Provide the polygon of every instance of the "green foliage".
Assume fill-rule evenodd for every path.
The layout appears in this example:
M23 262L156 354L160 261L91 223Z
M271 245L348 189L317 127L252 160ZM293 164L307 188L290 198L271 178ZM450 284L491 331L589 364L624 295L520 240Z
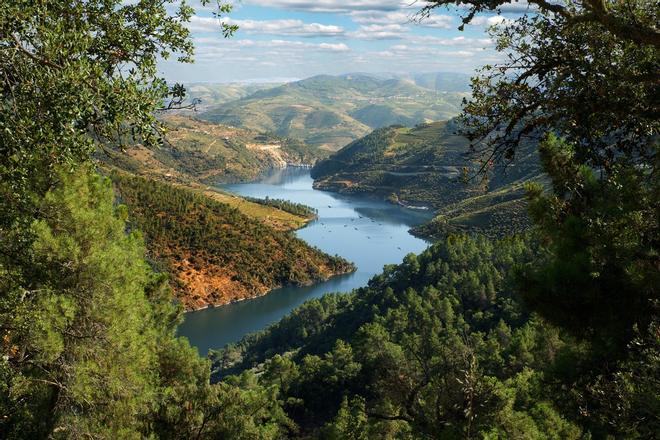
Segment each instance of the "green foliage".
M52 182L54 164L71 165L89 157L93 149L92 133L96 139L117 140L117 134L131 130L148 144L156 144L154 109L160 107L169 90L164 81L156 77L156 60L177 53L181 61L189 61L193 50L186 24L194 11L184 3L170 13L167 7L169 2L141 2L125 4L118 0L68 1L52 0L38 3L21 0L3 3L0 7L0 57L2 109L0 113L0 191L4 200L0 213L0 225L8 227L21 215L31 216L33 197L41 197Z
M534 251L533 242L517 239L493 242L484 238L450 237L417 256L410 254L401 265L388 267L365 287L347 295L331 295L308 302L265 332L249 337L236 347L225 349L239 353L238 361L225 366L223 374L251 367L264 370L261 380L266 384L280 384L287 413L300 424L327 438L374 438L467 438L480 436L526 438L579 438L581 431L557 411L552 398L541 385L544 372L568 343L554 330L524 311L513 292L514 283L509 274L514 265L531 261ZM271 356L280 352L262 365L267 346Z
M485 65L480 76L473 80L471 100L466 104L463 119L469 137L476 151L496 159L515 160L521 143L529 136L537 140L547 132L558 133L576 148L575 160L593 167L607 167L621 157L644 164L656 152L650 140L659 129L656 73L660 67L657 53L660 42L657 30L652 30L658 22L657 6L653 0L608 1L596 0L571 0L556 6L562 14L545 7L546 14L526 14L508 25L496 27L491 31L500 51L506 54L505 62L495 65ZM471 1L462 3L479 4L478 9L491 9L509 1ZM655 34L655 43L641 42L637 39L646 25L652 26L645 30ZM439 0L433 3L457 3L453 1Z
M539 184L529 184L530 212L545 247L534 264L521 271L520 292L528 308L581 341L554 365L551 380L558 394L568 389L561 405L596 436L653 437L649 430L657 430L658 416L648 414L658 403L646 393L657 394L657 370L648 370L650 360L657 355L657 327L660 278L658 248L659 189L658 184L658 121L657 78L660 37L657 30L658 14L656 2L644 0L619 1L573 0L561 3L531 0L543 13L523 16L512 23L492 30L500 51L508 54L504 64L484 67L482 76L473 80L473 99L466 105L463 121L476 150L495 159L513 160L520 153L521 140L527 137L541 138L540 149L543 168L552 183L552 193L545 192ZM437 0L427 6L427 11L442 4L469 4L465 23L481 10L492 10L511 1L465 1ZM652 380L630 373L634 370L647 371Z
M306 205L281 199L272 199L267 196L265 199L251 198L246 198L247 200L267 206L275 207L284 211L310 219L316 218L317 214L317 210Z
M185 340L173 338L180 312L171 305L171 291L165 287L165 279L153 273L145 261L141 235L136 232L126 235L125 208L115 205L110 181L83 168L76 174L60 172L58 186L46 194L38 207L44 218L33 221L34 244L26 251L31 262L29 272L24 279L0 265L0 283L3 287L3 302L13 298L15 306L11 311L4 310L1 319L3 357L0 363L2 386L0 433L3 438L140 438L154 434L162 438L177 438L230 436L234 438L275 438L293 426L280 409L275 388L264 388L247 379L233 384L209 385L210 367Z
M531 212L544 237L549 241L550 253L547 260L535 270L528 272L523 290L529 303L547 319L571 331L577 336L591 340L608 354L622 350L633 337L635 328L648 328L660 300L657 290L660 280L660 274L657 270L660 208L658 179L650 178L649 171L619 163L603 178L599 178L590 168L576 164L573 147L550 135L541 148L543 164L553 181L553 194L545 194L536 186L530 186Z
M8 356L3 362L9 381L7 392L10 397L2 413L15 415L4 419L2 430L10 436L20 433L41 437L50 432L60 432L59 436L80 437L92 432L105 436L134 436L140 428L139 418L148 412L154 396L156 335L153 329L151 308L144 293L151 275L143 259L141 240L138 234L124 235L124 222L113 215L113 196L109 181L96 176L86 178L84 169L82 177L60 173L61 186L46 195L39 207L44 219L32 223L33 244L27 252L31 261L29 278L20 279L3 277L3 283L13 295L21 313L3 315L2 324Z
M170 93L172 100L166 107L177 107L185 90L177 85L169 92L164 82L156 77L156 60L177 52L182 60L189 60L193 49L185 25L194 11L183 2L172 12L167 2L53 1L16 1L0 3L1 104L0 119L0 270L0 437L11 439L38 438L152 438L157 435L170 438L217 437L224 432L238 433L247 426L250 438L280 437L291 425L277 408L276 391L249 384L210 386L208 366L185 341L173 338L180 311L172 305L165 278L153 273L146 262L140 232L126 233L127 208L116 205L110 181L95 174L87 163L97 141L116 142L128 130L148 146L156 143L153 112ZM231 9L218 2L218 15ZM234 27L220 27L228 35Z
M370 438L364 399L358 397L351 399L350 403L345 396L334 420L324 426L321 434L321 438L331 440L338 440L342 439L353 440L366 440Z
M528 0L529 4L537 7L542 13L551 14L564 21L567 26L583 23L600 26L602 30L611 33L622 40L632 42L641 45L660 47L660 34L657 30L657 11L653 10L654 1L638 0L631 2L623 2L596 0L573 0L562 3L543 0ZM470 23L477 13L484 11L495 11L500 12L509 4L515 4L518 0L428 0L420 13L421 17L427 17L434 8L452 5L462 5L467 12L459 29L463 30L465 24Z

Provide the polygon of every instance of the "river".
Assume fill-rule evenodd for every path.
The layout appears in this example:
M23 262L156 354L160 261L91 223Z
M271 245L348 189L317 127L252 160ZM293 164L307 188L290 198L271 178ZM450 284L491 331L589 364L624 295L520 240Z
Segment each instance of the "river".
M291 167L272 171L257 182L241 184L222 185L223 190L250 197L284 199L310 206L318 210L318 219L296 232L297 236L327 253L341 256L355 263L357 267L357 272L332 278L326 282L304 287L287 287L274 290L265 296L220 307L187 313L178 330L179 335L185 336L204 356L210 348L222 348L226 343L236 342L247 334L263 329L278 320L305 301L330 292L346 292L365 285L372 276L381 272L384 265L398 263L410 252L419 253L427 247L428 243L409 234L409 228L427 221L433 216L430 212L408 209L365 197L342 195L313 189L309 169Z

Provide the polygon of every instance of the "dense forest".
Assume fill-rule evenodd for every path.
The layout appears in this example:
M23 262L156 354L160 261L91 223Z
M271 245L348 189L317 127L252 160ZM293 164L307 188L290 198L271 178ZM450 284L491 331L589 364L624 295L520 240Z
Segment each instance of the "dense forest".
M581 347L569 336L549 326L525 309L515 294L514 264L523 266L531 261L537 249L529 240L515 239L493 242L486 239L456 236L439 243L419 255L409 254L402 264L388 267L365 287L347 295L331 295L309 302L263 333L249 337L239 345L214 354L218 375L256 365L262 385L277 384L282 391L285 410L297 424L327 438L458 438L478 432L490 438L582 438L583 433L574 420L566 420L555 408L559 389L544 384L557 383L567 363L579 360Z
M306 205L285 200L266 197L262 199L256 198L245 198L248 200L260 204L277 208L290 213L311 219L317 217L317 210Z
M410 255L350 294L332 294L305 304L268 329L202 359L186 340L175 336L183 308L172 300L170 281L154 262L199 255L212 258L204 248L225 245L230 251L251 235L264 243L247 243L281 281L294 273L305 278L300 262L287 259L299 251L298 242L284 234L272 234L231 208L188 191L143 178L116 174L114 183L94 166L93 157L98 148L155 150L162 145L162 127L155 113L180 107L186 91L158 77L158 61L175 55L180 62L192 62L193 42L188 25L194 12L186 3L108 0L0 1L0 437L10 439L250 439L317 438L335 439L656 438L660 428L660 224L658 81L660 40L657 0L608 0L526 1L535 9L489 31L504 59L477 72L459 124L469 152L488 164L516 164L531 141L546 182L526 181L524 188L531 227L529 233L496 241L482 236L449 235L419 255ZM422 21L442 6L458 4L465 25L482 13L516 5L513 0L427 0L418 16ZM222 265L241 264L247 273L264 274L258 264L234 255ZM230 38L237 26L219 21L219 32ZM174 254L158 240L165 236L185 254ZM216 17L230 12L232 6L219 2ZM121 145L126 138L140 139L141 146ZM316 254L327 265L345 263ZM268 252L271 245L280 250L278 261ZM246 234L233 234L228 221Z
M353 271L354 267L342 258L329 256L309 246L289 232L277 231L242 213L237 209L190 190L154 180L113 172L112 177L119 200L128 207L128 216L131 227L142 232L152 258L161 264L162 270L172 274L173 287L178 299L189 309L225 304L234 301L263 295L274 288L289 285L304 285L326 279L333 275Z

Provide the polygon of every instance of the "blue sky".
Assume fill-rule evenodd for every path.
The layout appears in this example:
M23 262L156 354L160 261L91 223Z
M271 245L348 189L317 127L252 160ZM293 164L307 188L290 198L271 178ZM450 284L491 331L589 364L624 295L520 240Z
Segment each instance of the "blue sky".
M161 73L170 81L197 82L275 81L299 79L319 74L337 74L353 72L389 73L450 72L472 73L476 67L497 61L501 55L494 51L494 44L485 30L488 26L515 17L527 7L523 2L504 11L502 15L485 15L478 18L462 32L458 30L461 11L454 9L439 9L429 18L419 23L411 19L424 3L410 0L248 0L234 1L234 10L224 21L239 25L239 31L229 40L221 36L218 23L209 10L194 1L197 11L189 26L196 46L195 64L183 65L168 60L160 64Z

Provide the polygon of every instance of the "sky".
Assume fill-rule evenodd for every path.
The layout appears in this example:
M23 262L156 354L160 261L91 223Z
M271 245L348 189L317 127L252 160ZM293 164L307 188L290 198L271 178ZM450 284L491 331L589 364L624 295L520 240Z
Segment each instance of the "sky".
M501 56L494 49L494 43L487 33L488 27L517 16L526 10L527 5L523 2L510 6L499 16L495 14L479 16L462 32L457 29L461 23L460 16L466 10L438 8L431 17L419 22L413 18L423 5L422 1L404 0L233 0L234 10L222 21L240 26L238 32L228 40L222 37L218 20L214 18L210 9L199 5L199 0L192 0L196 13L189 25L195 48L195 64L181 64L171 60L159 62L159 70L168 81L185 82L272 82L296 80L320 74L367 73L390 73L401 74L431 72L452 72L471 73L481 65L498 61Z

